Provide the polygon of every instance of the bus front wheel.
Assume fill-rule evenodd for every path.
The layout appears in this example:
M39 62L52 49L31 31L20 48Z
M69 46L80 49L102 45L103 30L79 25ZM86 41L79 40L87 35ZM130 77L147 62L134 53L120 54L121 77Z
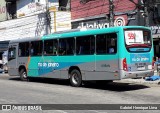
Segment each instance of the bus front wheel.
M27 81L27 73L25 69L21 69L20 72L20 79L23 81Z
M75 69L71 71L70 76L70 82L72 86L77 87L81 86L82 82L82 78L81 73L77 70Z

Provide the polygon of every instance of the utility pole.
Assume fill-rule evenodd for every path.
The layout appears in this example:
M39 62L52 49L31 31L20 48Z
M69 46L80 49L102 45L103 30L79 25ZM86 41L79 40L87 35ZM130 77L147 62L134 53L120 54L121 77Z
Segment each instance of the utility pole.
M48 0L45 0L46 4L46 34L50 34L51 33L50 20L50 14L49 9Z
M114 25L114 7L113 0L109 0L109 8L110 20L110 27L113 27Z
M150 1L146 0L144 4L144 8L145 16L144 14L145 20L145 26L149 26L149 15L148 14L149 2Z
M149 26L149 17L148 12L149 4L149 0L140 0L139 4L140 2L139 7L139 12L141 13L141 17L142 15L144 19L144 24L145 26Z
M139 20L142 15L144 19L144 24L145 26L149 26L149 19L148 8L150 7L149 0L138 0L138 4L133 0L128 0L135 4L138 8L138 20ZM139 25L141 25L141 21L138 21L138 26Z

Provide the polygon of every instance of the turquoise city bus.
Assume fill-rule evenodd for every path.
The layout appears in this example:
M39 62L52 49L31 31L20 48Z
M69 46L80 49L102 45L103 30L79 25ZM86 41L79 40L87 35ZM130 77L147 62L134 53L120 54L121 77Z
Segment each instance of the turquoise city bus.
M153 44L151 32L150 28L139 26L125 26L121 27L115 27L99 29L89 29L73 30L64 32L60 32L40 37L34 38L29 38L21 39L10 41L9 47L8 64L8 71L9 75L19 75L22 80L26 80L33 77L42 77L64 79L69 79L72 86L76 86L77 87L81 85L83 81L88 81L92 80L99 81L110 81L123 79L128 78L132 78L149 76L153 75L153 65L152 61L153 57Z

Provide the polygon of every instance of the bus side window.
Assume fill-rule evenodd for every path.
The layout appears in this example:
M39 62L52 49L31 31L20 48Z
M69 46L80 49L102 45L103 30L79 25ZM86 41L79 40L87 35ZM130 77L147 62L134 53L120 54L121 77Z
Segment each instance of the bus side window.
M101 34L103 35L97 35L96 38L96 53L99 54L107 54L107 38L105 34Z
M115 53L115 51L113 47L110 47L109 49L109 53Z
M18 55L21 56L22 56L22 52L20 47L19 46Z
M116 33L113 33L109 35L108 38L108 43L109 53L113 54L111 53L117 53L117 37Z
M9 47L8 59L9 61L16 58L16 48L15 47L11 47L10 49Z
M93 55L95 52L95 38L92 34L91 36L87 36L77 37L76 42L76 49L77 47L76 53L79 55L83 55L81 54L86 55Z
M75 39L73 38L68 38L64 39L60 39L59 42L59 55L73 55L75 51Z
M53 41L53 55L58 55L58 40L56 39L54 40Z
M32 45L30 49L32 49L30 51L32 56L33 54L34 56L34 49Z
M57 47L58 43L57 39L53 39L55 40L45 40L44 43L44 55L57 55L58 51L57 53Z
M84 52L84 48L85 47L81 46L80 45L78 54L83 54Z
M65 41L67 41L66 48L66 52L67 50L66 54L69 55L73 55L75 51L75 39L73 38L69 38Z
M101 34L96 36L96 50L97 54L112 54L117 53L117 37L116 33L110 33L108 34Z
M41 56L42 54L42 49L43 45L42 41L35 41L31 42L30 46L30 50L31 56Z
M59 42L59 55L65 55L66 53L66 43L65 39L60 39Z
M29 42L22 42L24 43L19 43L19 49L18 53L19 57L22 57L29 56Z

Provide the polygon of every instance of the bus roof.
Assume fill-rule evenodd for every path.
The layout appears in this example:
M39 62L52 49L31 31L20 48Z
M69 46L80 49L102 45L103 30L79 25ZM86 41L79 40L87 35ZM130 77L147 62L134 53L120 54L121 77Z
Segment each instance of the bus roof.
M74 31L71 30L67 32L67 31L62 32L58 33L55 33L48 35L42 37L42 40L51 39L61 38L74 37L80 36L91 35L97 34L108 33L117 32L123 29L132 28L143 29L141 28L145 29L149 29L148 27L140 26L121 26L117 27L104 28L100 29L79 29L79 31L77 30L78 31L74 30Z
M41 40L41 37L28 37L24 38L18 39L12 40L8 43L14 43L25 42L34 41Z
M117 32L123 29L133 28L138 29L146 29L150 30L150 28L149 27L139 26L120 26L118 27L103 28L101 29L74 29L66 31L62 31L54 33L40 37L35 37L33 38L31 37L20 39L10 41L10 43L22 42L33 41L41 40L54 39L60 38L75 37L89 35L100 34L104 33L108 33Z

